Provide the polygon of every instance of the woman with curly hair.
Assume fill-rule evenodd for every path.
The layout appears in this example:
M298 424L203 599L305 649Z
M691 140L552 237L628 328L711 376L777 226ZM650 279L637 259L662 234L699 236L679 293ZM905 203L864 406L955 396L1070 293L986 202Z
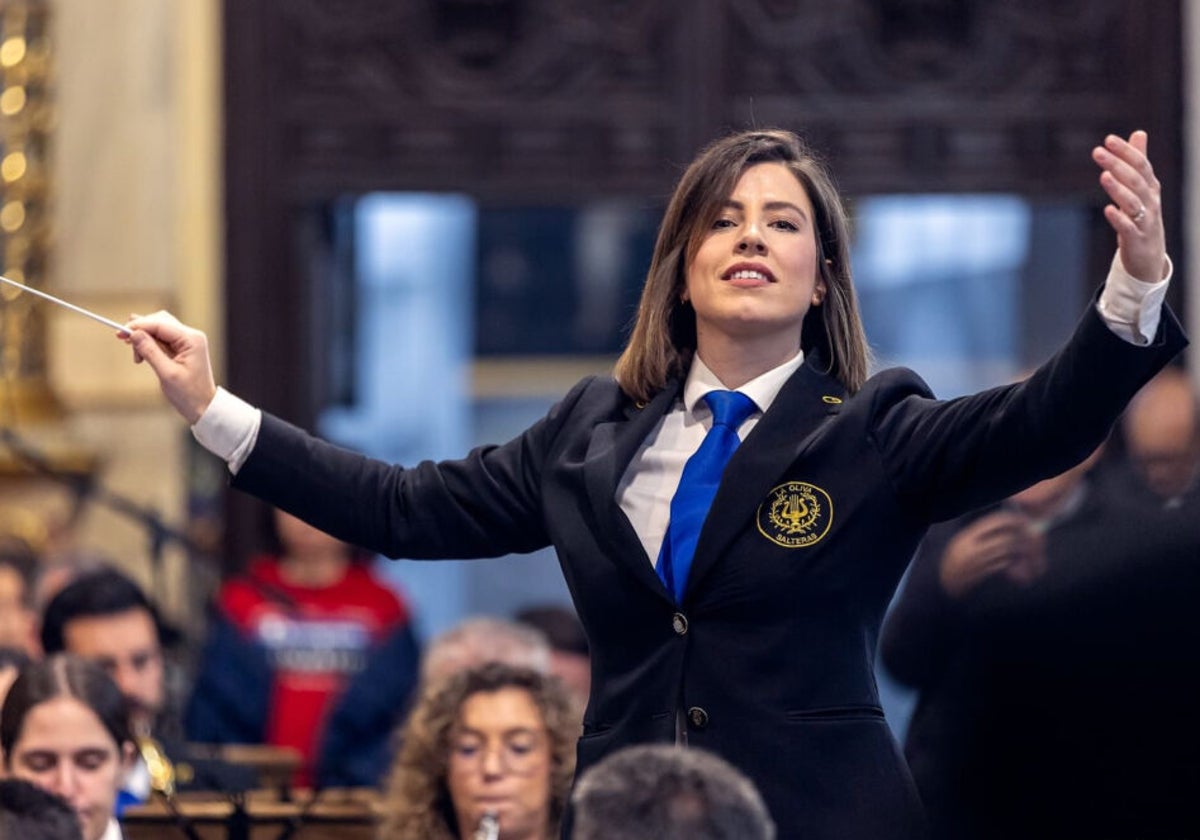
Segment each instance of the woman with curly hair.
M384 800L380 840L469 840L477 836L489 836L503 840L548 840L557 836L574 770L574 747L578 732L568 695L555 678L527 669L492 663L461 673L425 691L401 732L402 746L393 767Z

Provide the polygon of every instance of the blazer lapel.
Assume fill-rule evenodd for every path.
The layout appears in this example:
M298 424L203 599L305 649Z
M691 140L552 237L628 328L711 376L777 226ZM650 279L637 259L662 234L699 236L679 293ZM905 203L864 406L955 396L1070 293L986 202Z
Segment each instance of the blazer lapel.
M583 469L586 488L597 526L596 538L607 546L606 553L644 583L657 591L669 601L673 600L657 575L634 529L616 501L616 489L630 462L647 437L678 397L682 384L673 380L647 404L640 408L630 403L617 420L597 425L593 431Z
M822 371L824 363L814 356L787 381L770 407L729 461L702 530L689 576L685 598L745 526L781 475L811 443L817 431L826 420L839 412L846 395L844 387L837 379Z

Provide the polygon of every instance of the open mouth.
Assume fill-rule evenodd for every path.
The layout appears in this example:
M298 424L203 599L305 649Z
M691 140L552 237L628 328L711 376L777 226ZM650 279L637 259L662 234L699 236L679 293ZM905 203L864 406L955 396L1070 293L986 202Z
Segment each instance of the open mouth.
M732 266L721 278L727 282L740 287L751 287L767 285L775 282L775 278L767 269L757 266L742 266Z

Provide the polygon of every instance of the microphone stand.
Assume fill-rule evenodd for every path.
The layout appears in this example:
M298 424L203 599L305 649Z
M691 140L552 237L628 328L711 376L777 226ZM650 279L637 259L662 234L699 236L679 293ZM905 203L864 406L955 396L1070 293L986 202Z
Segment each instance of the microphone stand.
M245 792L240 792L229 796L229 800L234 807L226 821L226 840L250 840L251 832L251 821L246 806L247 798Z
M142 526L147 535L155 600L162 600L162 557L165 546L172 541L192 556L202 553L192 538L178 528L166 524L157 510L140 504L125 496L110 490L90 476L66 472L53 465L48 457L34 444L9 427L0 427L0 439L13 454L33 472L66 486L74 493L76 514L84 501L94 501Z
M191 819L184 815L180 809L173 794L164 798L167 808L170 812L175 825L189 840L202 840Z
M297 831L304 827L313 807L324 791L323 787L314 789L310 798L301 809L299 813L290 819L277 836L277 840L290 840Z

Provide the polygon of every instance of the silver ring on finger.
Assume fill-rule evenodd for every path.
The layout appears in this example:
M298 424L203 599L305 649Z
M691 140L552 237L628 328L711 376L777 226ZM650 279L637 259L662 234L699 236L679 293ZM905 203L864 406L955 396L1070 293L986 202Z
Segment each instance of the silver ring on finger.
M1130 216L1131 220L1135 225L1140 223L1146 216L1146 210L1144 204L1139 204L1138 209Z

